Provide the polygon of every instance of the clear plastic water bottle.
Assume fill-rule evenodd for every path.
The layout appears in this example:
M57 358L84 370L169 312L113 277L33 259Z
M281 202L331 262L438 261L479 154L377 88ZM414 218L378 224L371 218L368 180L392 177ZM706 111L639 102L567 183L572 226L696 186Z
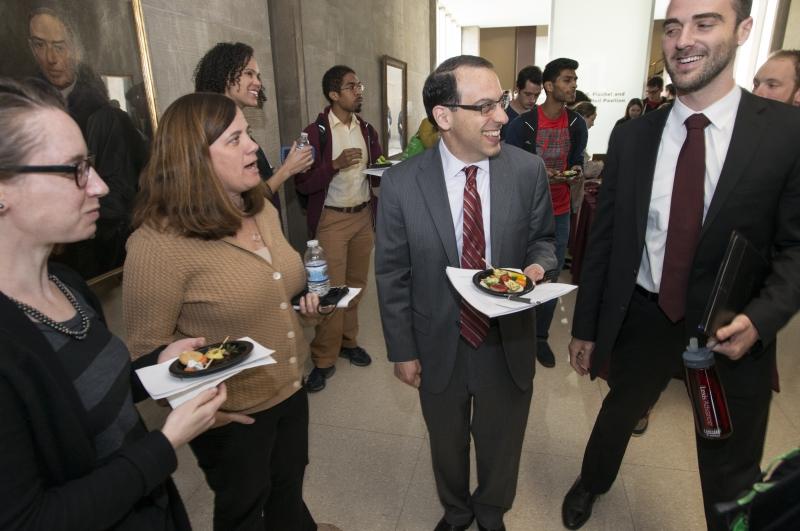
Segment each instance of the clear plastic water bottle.
M299 150L309 145L308 133L304 132L300 132L300 136L296 141L296 149Z
M318 294L321 297L327 294L330 288L330 283L327 270L327 262L322 248L319 244L318 240L309 240L307 243L307 249L304 255L304 263L307 274L308 288L309 292Z
M697 431L700 436L707 439L723 439L729 437L732 432L732 426L725 394L715 364L714 352L707 348L699 348L697 338L691 338L690 343L683 355L685 370L685 381L692 403Z
M296 141L296 149L301 150L305 148L311 148L312 160L315 156L315 151L314 146L310 144L307 132L301 132L299 137Z

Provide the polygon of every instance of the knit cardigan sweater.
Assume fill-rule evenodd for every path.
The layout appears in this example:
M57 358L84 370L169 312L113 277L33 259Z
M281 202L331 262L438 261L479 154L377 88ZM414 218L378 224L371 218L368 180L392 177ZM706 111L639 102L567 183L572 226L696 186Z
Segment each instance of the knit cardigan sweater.
M305 270L301 258L283 236L276 210L269 203L254 219L264 242L273 257L271 264L251 251L239 246L232 236L215 241L181 236L172 231L160 231L148 225L138 228L128 240L123 285L123 313L127 331L127 341L134 358L158 346L184 337L203 337L208 344L248 336L276 352L272 355L278 363L247 370L226 381L229 397L221 409L239 412L254 413L276 405L300 389L303 368L309 353L298 313L292 308L291 297L304 289L306 282Z

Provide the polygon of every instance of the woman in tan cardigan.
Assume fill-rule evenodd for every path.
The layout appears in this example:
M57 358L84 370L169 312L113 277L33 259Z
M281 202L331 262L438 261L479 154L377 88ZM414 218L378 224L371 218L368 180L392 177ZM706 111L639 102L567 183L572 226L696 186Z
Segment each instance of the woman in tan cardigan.
M302 259L283 237L276 210L264 200L264 191L256 163L257 144L248 136L248 125L242 113L230 99L218 94L196 93L181 97L165 111L156 136L150 161L142 176L140 197L134 214L135 231L129 240L123 287L123 303L130 347L135 356L181 337L205 337L208 343L247 336L275 351L276 364L248 370L228 380L228 397L218 418L218 426L194 441L191 446L215 495L214 529L269 529L294 530L317 529L302 497L303 474L308 458L308 398L300 382L308 351L299 317L318 316L318 296L306 295L300 302L300 315L292 309L291 297L304 289L306 280Z

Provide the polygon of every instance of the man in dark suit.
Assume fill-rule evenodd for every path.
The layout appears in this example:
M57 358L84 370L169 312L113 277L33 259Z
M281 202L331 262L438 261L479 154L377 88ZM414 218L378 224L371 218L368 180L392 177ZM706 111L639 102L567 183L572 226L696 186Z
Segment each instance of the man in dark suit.
M476 517L480 529L504 529L503 516L514 499L523 438L531 399L534 371L535 317L533 309L490 320L462 301L444 273L447 266L482 269L486 257L496 266L521 268L534 281L542 278L546 269L555 267L553 218L546 174L542 159L511 146L500 147L499 129L507 120L508 95L504 93L491 63L477 56L460 56L445 61L427 78L422 94L428 118L442 134L436 147L387 171L383 178L377 224L375 267L380 307L389 359L394 362L396 377L419 389L422 411L428 427L437 492L446 512L435 530L465 530ZM470 434L475 441L478 482L476 490L469 494Z
M733 436L722 441L697 438L696 447L708 527L714 527L713 504L731 499L758 477L771 395L770 384L775 365L776 333L796 312L800 303L800 154L795 143L800 133L800 113L788 106L756 97L734 85L733 66L736 50L747 38L751 29L750 0L673 0L668 7L662 43L665 63L679 94L675 104L619 126L612 135L595 222L590 238L573 321L573 339L569 346L571 365L581 375L607 367L610 390L603 403L587 446L580 475L566 496L561 510L565 527L576 530L589 518L595 497L609 489L617 475L633 427L674 373L681 369L681 355L690 337L699 335L699 324L732 231L739 231L772 262L759 294L726 326L709 339L726 394L733 425Z

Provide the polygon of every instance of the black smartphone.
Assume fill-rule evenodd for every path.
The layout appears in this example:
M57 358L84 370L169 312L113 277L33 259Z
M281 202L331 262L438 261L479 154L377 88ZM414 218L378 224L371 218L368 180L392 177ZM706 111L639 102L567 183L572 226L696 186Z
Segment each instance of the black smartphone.
M327 294L320 298L320 306L334 306L349 292L349 288L346 286L336 286L330 288ZM303 291L293 297L291 302L293 306L298 306L300 299L308 293L308 289L306 287Z

